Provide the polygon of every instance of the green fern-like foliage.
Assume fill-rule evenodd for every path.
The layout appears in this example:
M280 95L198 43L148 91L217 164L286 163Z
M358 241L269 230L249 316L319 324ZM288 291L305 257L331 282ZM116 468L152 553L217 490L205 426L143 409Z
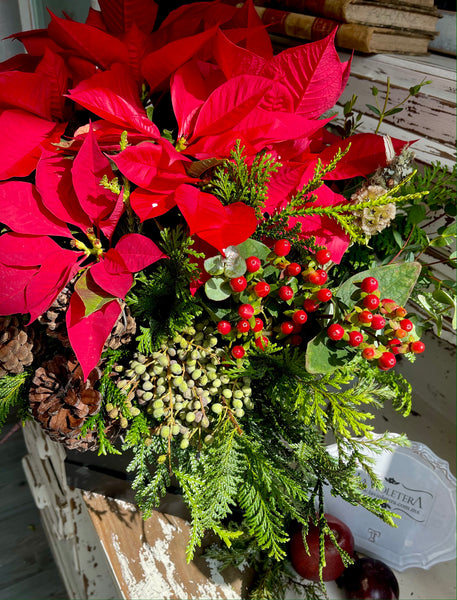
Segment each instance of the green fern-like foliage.
M27 397L28 385L26 385L30 377L30 373L26 371L16 375L6 375L0 378L0 430L2 429L10 412L13 408L17 408L20 418L25 417L27 413Z

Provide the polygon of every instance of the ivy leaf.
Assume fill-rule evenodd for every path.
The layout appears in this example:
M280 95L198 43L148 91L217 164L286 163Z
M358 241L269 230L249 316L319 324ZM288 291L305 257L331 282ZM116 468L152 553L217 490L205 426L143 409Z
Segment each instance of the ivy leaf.
M413 289L421 270L421 265L417 262L389 265L372 268L360 273L358 273L351 277L342 284L335 295L351 309L359 298L359 288L354 285L369 276L374 277L378 280L381 296L387 298L391 298L400 305L404 305L407 301Z

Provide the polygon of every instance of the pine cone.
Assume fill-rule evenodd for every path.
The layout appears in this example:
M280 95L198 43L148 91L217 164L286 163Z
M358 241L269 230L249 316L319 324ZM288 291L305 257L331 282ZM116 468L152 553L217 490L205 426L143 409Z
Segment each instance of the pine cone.
M34 357L39 350L41 345L37 336L33 328L25 326L21 320L16 316L0 317L0 377L9 374L18 374L24 371L24 368L32 364Z
M66 447L83 451L96 449L98 445L98 440L96 432L91 430L85 438L78 438L81 428L87 417L99 413L102 397L100 393L92 387L100 377L102 372L97 367L92 370L85 383L82 370L75 357L69 359L59 355L48 361L36 370L29 393L29 398L33 416L47 432L53 440L63 443Z
M68 338L66 324L66 315L71 295L73 291L73 286L66 286L59 294L47 311L41 315L38 319L40 323L46 326L46 334L57 339L66 347L70 346Z
M121 303L122 312L112 330L110 335L105 343L104 350L109 349L116 350L122 345L128 344L130 342L136 331L136 322L129 308L125 303Z

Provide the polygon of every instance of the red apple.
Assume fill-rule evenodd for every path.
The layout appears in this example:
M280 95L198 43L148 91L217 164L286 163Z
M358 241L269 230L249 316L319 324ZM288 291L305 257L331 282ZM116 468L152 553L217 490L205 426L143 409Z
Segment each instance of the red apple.
M399 596L399 586L398 581L394 573L386 564L379 560L371 558L359 558L343 572L342 576L338 579L337 584L344 589L344 597L349 600L398 600Z
M296 571L304 578L314 581L319 581L319 527L313 524L310 524L306 538L309 551L308 555L303 542L302 528L292 534L290 544L290 556L292 564ZM345 568L339 552L327 534L325 537L325 555L326 565L323 570L323 581L329 581L334 580L341 575ZM347 525L337 518L329 514L325 514L325 518L334 534L339 546L351 556L354 554L354 539L352 533Z

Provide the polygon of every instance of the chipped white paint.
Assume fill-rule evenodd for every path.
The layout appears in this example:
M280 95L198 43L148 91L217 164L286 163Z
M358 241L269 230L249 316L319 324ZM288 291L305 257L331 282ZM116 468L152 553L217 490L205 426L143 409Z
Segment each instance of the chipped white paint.
M231 599L238 599L239 597L231 587L227 585L221 573L221 562L211 558L206 558L206 562L210 570L211 578L211 582L218 586L224 590L224 598ZM209 585L199 586L199 593L201 594L201 598L218 598L219 596L214 595L213 591L208 589ZM243 565L240 565L240 571L243 571Z

